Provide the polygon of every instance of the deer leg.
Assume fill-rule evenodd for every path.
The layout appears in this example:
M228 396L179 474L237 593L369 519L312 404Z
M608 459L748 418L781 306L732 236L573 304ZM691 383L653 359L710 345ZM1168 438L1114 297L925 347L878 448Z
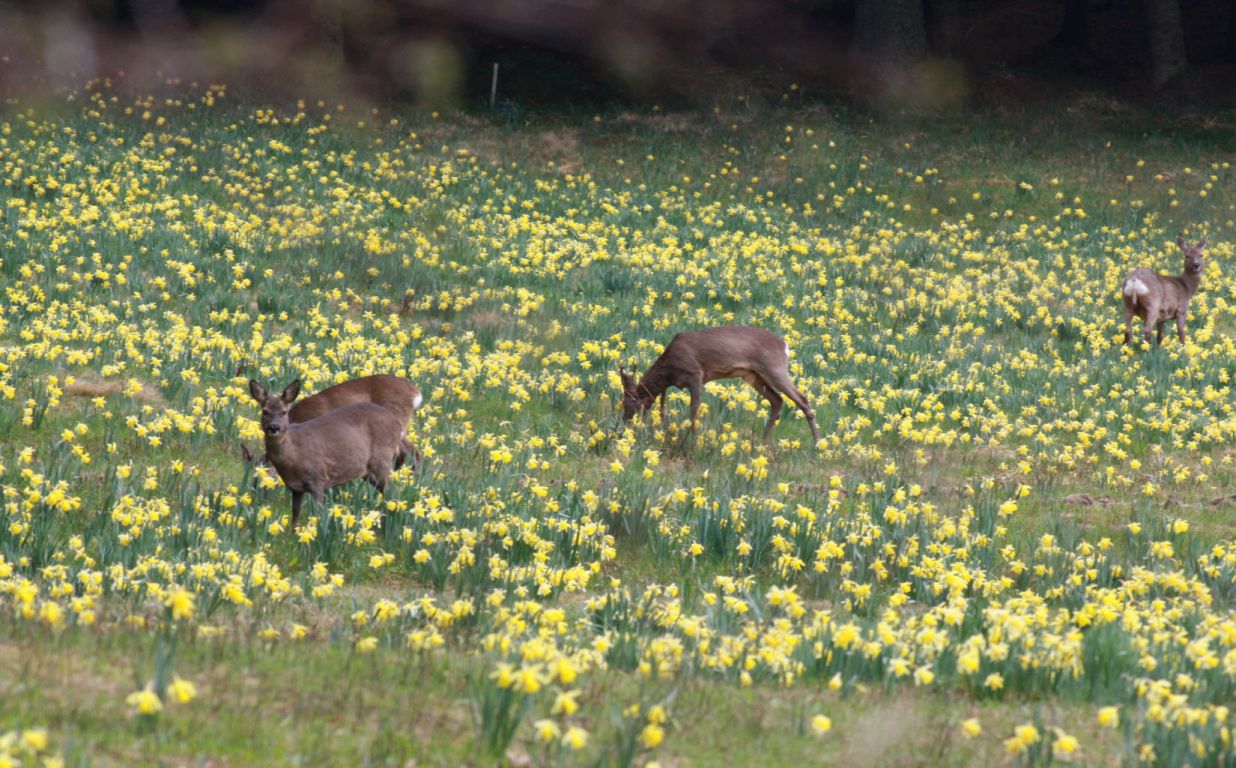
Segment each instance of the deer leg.
M389 479L390 470L386 464L377 464L379 465L370 467L370 471L366 478L379 492L380 494L385 495Z
M309 486L307 491L319 505L325 506L325 493L327 489L324 487L319 487Z
M1176 326L1179 339L1182 344L1186 343L1185 328L1185 315L1178 315L1176 318Z
M770 383L783 393L800 408L807 420L813 436L814 444L818 444L821 439L814 413L805 397L796 389L786 373L781 373Z
M660 423L662 430L668 430L667 412L668 388L663 391L659 397Z
M255 476L257 469L268 473L277 474L277 470L267 455L264 452L257 460L255 464Z
M410 445L406 439L407 438L401 438L400 445L395 455L393 467L396 471L402 468L406 459Z
M395 458L394 465L394 470L399 470L405 463L408 457L412 457L412 467L414 471L419 471L421 462L421 453L406 437L401 439L400 446Z
M379 467L379 474L371 479L372 484L383 498L387 497L387 492L389 485L389 478L390 472L386 465ZM380 508L379 511L379 529L385 532L386 512Z
M305 493L302 491L291 491L292 509L291 526L295 528L298 520L303 499Z
M256 489L261 489L261 473L265 472L277 474L277 471L269 461L267 455L263 453L260 457L256 457L254 461L254 472L251 481L251 488Z
M1161 346L1162 345L1164 328L1165 321L1159 321L1156 327L1157 331L1156 338L1157 344Z
M1144 323L1143 336L1145 341L1150 344L1152 340L1152 334L1155 324L1154 318L1157 316L1157 308L1154 308L1154 312L1148 312Z
M761 379L753 386L769 401L770 407L769 416L764 431L763 440L766 444L769 441L772 431L780 418L783 406L783 401L779 392L778 392L766 382Z
M690 382L688 386L690 394L690 408L691 430L693 441L697 430L698 418L698 414L700 409L702 397L702 377L697 377Z
M1131 342L1133 320L1136 315L1126 304L1124 308L1125 322L1124 344L1128 346Z

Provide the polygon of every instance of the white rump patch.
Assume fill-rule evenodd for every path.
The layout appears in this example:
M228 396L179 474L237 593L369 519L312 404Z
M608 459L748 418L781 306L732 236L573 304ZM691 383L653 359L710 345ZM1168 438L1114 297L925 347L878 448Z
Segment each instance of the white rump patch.
M423 395L418 391L414 398L413 402L414 408L419 409L423 401Z
M790 348L787 341L787 343L785 343L785 350L787 358L787 360L790 356Z
M1126 280L1124 287L1124 292L1125 296L1146 295L1150 292L1149 288L1140 278L1134 277Z

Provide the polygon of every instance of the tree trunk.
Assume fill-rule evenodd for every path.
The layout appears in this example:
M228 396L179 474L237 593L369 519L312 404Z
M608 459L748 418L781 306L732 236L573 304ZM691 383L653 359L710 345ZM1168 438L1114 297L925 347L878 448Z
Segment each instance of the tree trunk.
M962 46L962 0L929 0L924 9L927 15L927 25L930 32L930 43L933 52L946 56L960 56Z
M1058 47L1071 49L1081 52L1087 52L1089 43L1087 17L1088 7L1088 0L1064 0L1064 15L1060 30L1052 43Z
M1227 29L1226 48L1226 61L1229 63L1236 63L1236 3L1232 3L1229 7L1229 16Z
M925 55L927 47L923 4L923 0L856 0L854 28L854 55L870 64L876 65L904 63L920 59Z
M311 5L318 32L323 38L322 49L338 73L346 72L348 66L344 24L344 10L341 2L337 0L319 0Z
M1150 72L1152 85L1156 90L1185 70L1187 63L1179 0L1144 0L1150 40Z

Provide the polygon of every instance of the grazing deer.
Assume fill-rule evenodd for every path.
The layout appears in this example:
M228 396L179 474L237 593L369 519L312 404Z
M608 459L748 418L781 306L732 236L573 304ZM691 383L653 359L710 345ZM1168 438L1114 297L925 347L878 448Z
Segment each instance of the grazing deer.
M806 398L796 390L789 376L789 346L781 337L764 329L736 326L721 326L676 334L660 356L638 381L624 369L620 369L624 393L623 403L624 421L628 422L636 415L648 411L656 398L660 397L661 420L665 422L667 388L676 387L689 389L691 426L695 430L703 385L717 379L740 378L752 386L769 401L770 409L763 440L767 442L780 416L783 404L781 392L790 398L806 416L816 443L821 440L814 414Z
M316 418L297 424L291 424L289 408L299 395L300 382L297 378L281 394L272 396L255 380L249 380L249 392L261 408L261 424L265 437L266 455L291 493L292 505L292 525L296 526L304 494L309 493L322 504L326 489L364 477L383 494L406 429L406 418L393 410L368 402L355 402L329 411Z
M1182 235L1176 240L1184 255L1184 267L1181 276L1162 275L1149 269L1139 268L1130 273L1123 282L1123 298L1126 330L1124 340L1126 345L1131 343L1134 316L1141 318L1144 323L1143 337L1150 343L1152 328L1157 327L1157 342L1161 345L1163 338L1163 324L1174 318L1180 342L1185 343L1185 325L1190 301L1198 290L1204 265L1204 249L1208 241L1204 237L1191 246Z
M385 407L400 415L405 424L424 401L420 389L414 384L396 376L385 374L377 374L349 380L322 390L293 404L289 411L289 422L293 424L304 423L337 408L351 404L369 402ZM421 458L420 451L405 438L401 442L394 466L399 469L408 457L412 458L414 468L419 469ZM265 455L257 461L259 467L271 466ZM243 445L242 450L246 461L252 461L252 456Z

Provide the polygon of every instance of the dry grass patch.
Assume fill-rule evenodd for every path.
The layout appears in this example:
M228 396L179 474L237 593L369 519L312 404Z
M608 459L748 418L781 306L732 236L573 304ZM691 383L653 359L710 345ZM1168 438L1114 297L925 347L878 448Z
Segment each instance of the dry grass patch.
M687 133L698 127L701 121L698 116L693 116L679 113L671 114L664 113L648 114L638 114L630 112L623 112L612 121L619 125L629 125L649 128L659 133Z
M950 728L945 724L929 722L929 717L922 706L906 697L900 697L877 705L862 713L848 728L843 737L844 746L839 764L859 766L892 765L918 765L925 757L929 747L934 746L930 751L942 757L948 742Z
M579 169L582 163L580 150L581 142L578 128L547 130L539 133L537 143L542 150L540 154L554 163L554 170L560 174L572 173Z
M71 397L89 398L110 397L123 393L128 385L128 382L100 377L93 374L86 374L82 376L69 377L63 389L65 395ZM166 406L166 400L158 387L146 381L138 380L141 388L134 397L139 401L154 406Z
M99 397L109 397L119 393L123 390L123 384L119 381L90 377L76 379L64 387L64 393L69 396L74 397L92 398Z

